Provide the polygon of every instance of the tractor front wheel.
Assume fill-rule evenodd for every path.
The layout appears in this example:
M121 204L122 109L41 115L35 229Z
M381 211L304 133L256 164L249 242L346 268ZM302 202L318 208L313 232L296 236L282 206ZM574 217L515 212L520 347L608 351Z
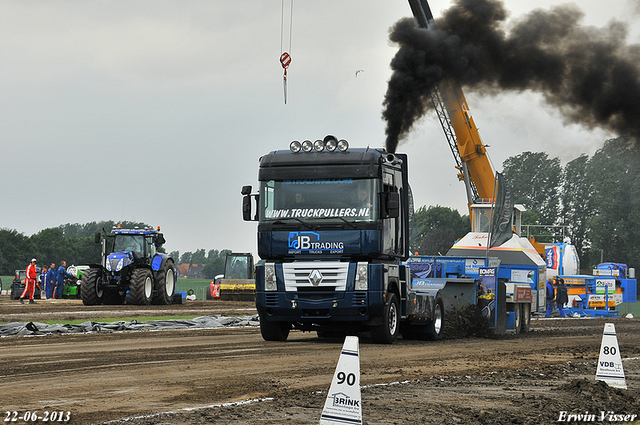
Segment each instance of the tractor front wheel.
M150 305L153 297L153 278L151 270L147 269L137 269L133 272L130 283L129 290L132 303L138 305Z
M82 276L80 291L82 299L84 305L97 305L102 303L104 294L102 287L102 271L97 268L93 268L84 272Z

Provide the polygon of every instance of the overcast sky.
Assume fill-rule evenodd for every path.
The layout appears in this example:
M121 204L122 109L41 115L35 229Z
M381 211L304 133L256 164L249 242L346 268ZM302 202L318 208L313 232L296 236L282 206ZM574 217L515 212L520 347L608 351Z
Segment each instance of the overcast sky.
M110 220L136 220L163 227L167 250L225 249L256 252L256 222L242 222L240 189L244 185L257 186L258 157L272 150L287 149L291 139L319 139L330 133L348 140L352 147L384 147L385 125L381 118L382 104L391 72L389 64L397 48L388 42L388 30L398 19L412 15L407 0L295 0L291 41L289 37L289 0L285 0L285 40L281 40L282 0L132 1L60 1L0 0L0 136L2 143L0 174L3 205L0 227L29 235L60 224ZM543 104L538 94L528 92L488 97L467 93L467 99L496 171L501 171L504 159L526 151L545 151L565 163L584 153L591 155L613 134L564 124L560 113ZM454 161L434 113L423 119L398 151L409 153L410 180L417 205L444 205L466 213L465 187L455 177ZM585 14L583 24L604 27L612 18L626 22L632 27L629 43L638 43L638 16L631 0L585 0L578 3ZM514 19L538 7L547 8L562 2L551 0L505 0ZM281 43L293 58L288 73L288 103L283 102ZM445 0L429 1L436 18L451 4Z

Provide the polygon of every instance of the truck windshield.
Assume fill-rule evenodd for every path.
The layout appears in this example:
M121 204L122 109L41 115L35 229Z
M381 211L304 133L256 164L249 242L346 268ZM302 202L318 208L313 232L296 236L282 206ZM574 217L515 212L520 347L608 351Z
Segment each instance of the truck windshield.
M363 221L373 221L378 219L379 187L378 179L319 179L317 180L306 180L262 181L260 190L261 210L260 221L293 220L312 221L329 220L354 222Z

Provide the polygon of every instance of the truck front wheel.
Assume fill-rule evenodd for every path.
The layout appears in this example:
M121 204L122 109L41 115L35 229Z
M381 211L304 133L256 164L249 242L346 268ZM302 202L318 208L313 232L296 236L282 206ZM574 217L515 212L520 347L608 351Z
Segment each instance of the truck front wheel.
M102 274L100 269L93 268L84 272L82 276L80 291L82 299L84 305L97 305L102 303L104 293L102 287Z
M289 323L284 322L280 322L268 321L260 314L260 328L262 337L266 341L285 341L288 337L291 327Z
M387 301L385 305L381 325L369 328L373 343L392 344L397 340L399 329L399 317L398 300L395 293L389 292L386 297Z
M131 279L129 291L132 303L138 305L150 305L152 300L153 292L153 279L151 271L147 269L136 269L133 273Z

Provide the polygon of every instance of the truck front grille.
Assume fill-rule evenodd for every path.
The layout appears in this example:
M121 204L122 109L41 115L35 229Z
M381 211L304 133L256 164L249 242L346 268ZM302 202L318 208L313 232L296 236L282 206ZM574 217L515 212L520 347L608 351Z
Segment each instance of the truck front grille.
M318 261L310 262L296 262L283 264L283 272L286 291L298 291L302 292L321 291L345 291L346 287L349 263L340 262Z

